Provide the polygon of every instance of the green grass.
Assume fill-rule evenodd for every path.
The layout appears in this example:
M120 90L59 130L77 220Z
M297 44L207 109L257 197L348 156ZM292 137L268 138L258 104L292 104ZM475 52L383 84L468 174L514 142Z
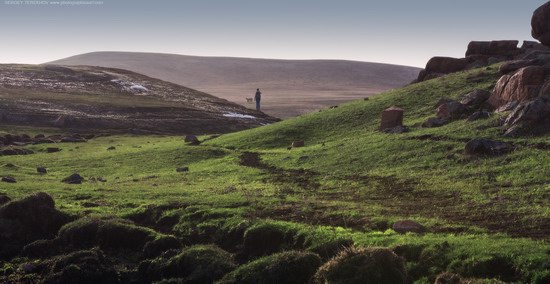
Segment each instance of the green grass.
M16 177L18 184L0 184L0 192L16 199L33 192L44 191L52 195L61 210L76 215L105 214L128 218L152 208L160 208L162 216L175 216L180 220L173 230L175 235L191 243L198 240L220 243L228 236L244 234L246 230L267 222L303 241L301 249L313 251L327 243L348 240L359 246L416 247L423 256L407 262L407 266L421 283L446 270L470 273L472 265L497 257L505 258L518 272L520 282L534 282L550 272L548 235L550 186L547 174L550 170L550 152L521 145L525 143L550 143L548 137L501 138L501 130L493 126L502 115L475 122L456 121L442 127L423 129L418 125L435 114L434 104L442 97L457 99L476 88L489 89L498 79L496 67L451 75L389 92L366 101L357 101L267 126L222 136L198 146L186 146L181 137L159 136L115 136L101 137L82 144L58 144L62 152L47 154L44 149L52 145L29 146L36 154L25 156L0 156L0 173ZM520 146L512 153L501 157L468 159L462 154L464 139L480 137L511 141ZM396 136L377 131L381 112L393 104L405 109L404 122L412 131ZM429 233L400 235L390 229L392 223L401 219L413 219L427 226ZM258 152L267 169L240 165L240 157L244 151ZM76 171L87 179L82 185L65 185L60 180ZM12 127L2 129L11 133L56 132L52 129L42 130ZM286 150L292 141L304 139L307 147ZM420 140L414 137L427 134L445 138L440 141ZM49 173L43 176L36 173L36 166L47 166ZM189 166L190 172L176 173L176 167ZM107 178L106 183L87 180L93 177ZM440 261L425 269L434 256ZM16 164L16 168L3 167L8 163Z

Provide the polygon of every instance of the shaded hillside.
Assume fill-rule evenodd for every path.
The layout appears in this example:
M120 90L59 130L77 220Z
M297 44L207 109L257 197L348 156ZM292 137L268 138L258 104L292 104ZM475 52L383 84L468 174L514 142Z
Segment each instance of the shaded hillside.
M49 65L45 66L19 65L0 65L0 117L3 123L36 126L52 126L71 129L96 129L104 131L115 131L141 133L222 133L250 128L277 121L264 114L195 90L124 70L94 67L66 67Z
M122 68L203 91L234 102L251 107L246 101L246 97L252 97L256 88L260 88L264 94L263 109L268 114L284 118L301 114L339 103L372 95L407 84L416 78L420 69L412 67L375 63L335 60L284 60L190 56L166 54L117 52L95 52L75 56L53 62L57 64L72 65L89 65Z

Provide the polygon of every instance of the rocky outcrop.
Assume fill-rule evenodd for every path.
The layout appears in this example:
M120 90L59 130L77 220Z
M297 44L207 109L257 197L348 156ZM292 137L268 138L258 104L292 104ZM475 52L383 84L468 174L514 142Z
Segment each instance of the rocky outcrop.
M382 113L382 117L380 126L380 130L382 130L394 128L403 125L403 116L404 110L400 108L393 106L392 107L385 109Z
M530 100L538 96L542 86L546 81L550 73L550 69L539 66L529 66L521 69L512 75L505 75L500 78L496 85L492 94L488 100L490 106L496 109L512 101L523 102Z
M468 47L466 52L466 56L477 55L502 56L513 56L518 55L521 51L518 47L519 41L515 40L502 40L498 41L473 41L468 44Z
M548 128L550 115L550 96L542 96L536 98L533 100L519 104L508 116L505 121L504 126L507 129L505 135L508 136L514 136L522 134L538 134L546 132Z
M534 11L531 21L532 31L532 36L546 46L550 46L550 2L547 2Z
M460 118L464 115L466 111L466 107L462 104L454 101L451 101L440 105L437 109L436 117L441 120L455 120Z

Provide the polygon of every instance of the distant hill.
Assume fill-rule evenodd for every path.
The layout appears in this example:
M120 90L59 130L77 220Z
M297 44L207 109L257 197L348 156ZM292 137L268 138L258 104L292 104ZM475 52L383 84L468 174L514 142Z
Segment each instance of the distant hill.
M0 65L0 121L5 124L58 127L74 130L96 130L104 132L159 133L199 134L222 133L250 128L270 123L278 120L264 114L192 89L125 70L99 67L67 67L56 65Z
M285 60L215 57L203 57L168 54L117 52L93 52L58 60L50 63L66 65L87 65L119 68L129 70L199 90L252 108L254 106L246 102L246 97L252 97L257 87L263 92L263 111L271 115L283 118L299 115L346 101L362 98L405 85L417 77L420 68L376 63L336 60Z

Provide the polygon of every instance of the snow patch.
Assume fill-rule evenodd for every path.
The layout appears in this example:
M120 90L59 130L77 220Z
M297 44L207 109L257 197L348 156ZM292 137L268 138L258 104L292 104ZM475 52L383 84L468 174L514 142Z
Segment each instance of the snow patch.
M249 115L241 114L239 113L229 112L222 115L225 117L234 118L251 119L256 119L256 117Z
M150 91L145 87L142 85L136 83L125 81L118 79L114 79L110 81L120 86L125 91L131 92L134 93L142 93Z

